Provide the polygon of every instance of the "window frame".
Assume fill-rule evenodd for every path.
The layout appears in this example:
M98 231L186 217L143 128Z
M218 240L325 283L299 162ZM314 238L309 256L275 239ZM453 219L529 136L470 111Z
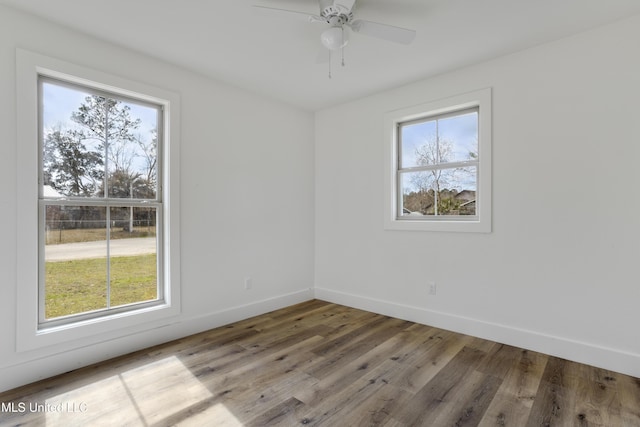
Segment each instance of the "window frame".
M17 328L16 351L25 351L86 338L97 339L102 334L108 333L112 336L122 333L128 335L133 330L155 327L180 314L179 154L179 122L180 100L176 93L107 73L21 49L16 49L16 85L18 173L18 237ZM39 254L40 248L44 248L42 229L43 212L41 176L40 113L40 79L51 79L89 90L116 96L131 101L161 106L163 119L158 125L164 141L162 147L158 147L158 187L156 191L158 225L157 234L158 280L162 280L162 300L152 304L141 304L131 309L116 309L99 316L71 315L68 319L41 322L41 277L44 264ZM92 205L96 203L109 208L104 199L68 198L70 204ZM117 206L135 204L136 199L122 199Z
M386 113L384 121L385 196L384 228L389 230L470 232L491 232L491 122L491 88L479 90L393 111ZM478 162L457 162L445 164L441 167L433 166L408 168L412 170L445 169L455 166L471 165L477 168L476 195L476 215L439 215L409 216L400 214L402 208L401 175L407 172L406 168L401 168L401 142L400 130L403 125L448 117L477 108L478 114Z
M163 203L162 192L164 132L163 125L165 118L163 105L116 93L98 89L70 81L51 78L45 74L38 73L38 127L39 179L39 243L38 247L39 257L39 302L39 329L44 329L59 325L72 324L80 321L109 316L115 314L165 304L164 275L161 266L163 262ZM44 145L44 136L43 108L44 104L43 89L44 83L81 91L88 94L152 108L157 111L157 148L156 175L158 181L154 199L142 199L109 197L108 165L105 161L105 186L103 195L94 197L82 196L48 197L44 195L43 157ZM99 309L52 318L46 318L45 246L46 222L46 210L48 206L68 207L78 207L82 206L104 208L106 217L106 245L110 243L109 221L111 209L123 207L130 208L150 207L156 209L156 263L157 299L135 302L111 308L111 286L110 267L106 268L106 307ZM108 249L106 255L106 263L110 264L111 256Z

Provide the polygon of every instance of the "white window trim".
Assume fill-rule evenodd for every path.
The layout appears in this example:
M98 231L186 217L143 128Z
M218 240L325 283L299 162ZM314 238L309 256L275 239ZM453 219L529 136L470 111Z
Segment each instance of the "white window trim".
M491 88L484 89L397 110L391 111L385 114L384 123L384 173L385 177L384 190L384 228L388 230L421 231L465 232L491 232L492 223L491 218L491 185L491 126L492 122L491 113ZM448 219L424 217L413 219L406 216L400 219L398 213L398 187L397 183L398 151L398 137L397 132L398 124L426 117L445 114L474 107L479 107L478 124L479 162L477 192L479 197L476 202L476 217L468 219Z
M107 334L111 337L128 335L135 329L154 328L166 324L167 320L180 314L180 256L179 167L180 161L179 136L180 98L176 93L21 49L16 49L17 94L17 209L18 213L17 244L17 316L16 351L25 351ZM162 105L165 111L163 158L165 163L163 176L164 218L163 267L165 304L120 313L39 330L38 313L38 173L39 168L38 143L38 75L70 81L110 92L118 93Z

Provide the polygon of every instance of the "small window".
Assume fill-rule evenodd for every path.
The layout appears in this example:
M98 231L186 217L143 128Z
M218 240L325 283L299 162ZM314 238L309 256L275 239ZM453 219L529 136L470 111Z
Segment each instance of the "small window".
M422 216L430 216L439 218L456 219L460 216L476 217L475 201L477 190L477 178L479 161L478 152L478 108L441 115L398 124L398 208L398 218Z
M158 153L162 153L163 109L160 105L40 75L39 81L40 213L40 237L39 322L41 326L65 323L143 307L164 302L162 267L162 214L163 206L161 169Z
M490 93L486 90L387 114L387 130L391 132L391 138L386 143L388 178L387 196L389 211L385 213L386 219L385 224L388 229L448 231L490 231L490 177Z

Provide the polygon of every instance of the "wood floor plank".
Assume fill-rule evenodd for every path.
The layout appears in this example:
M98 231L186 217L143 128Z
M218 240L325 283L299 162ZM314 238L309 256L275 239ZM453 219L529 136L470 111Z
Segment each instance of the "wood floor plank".
M337 313L351 309L345 306L331 304L327 304L323 301L315 299L303 302L290 306L285 309L275 310L264 315L255 316L258 320L264 317L279 321L289 321L293 318L307 318L315 315L319 313Z
M518 427L526 425L545 368L548 357L539 353L519 349L519 355L511 361L503 361L510 366L509 370L501 386L480 423L478 427Z
M621 415L622 427L633 427L640 426L640 378L635 378L619 374L612 375L616 384L617 395L620 401Z
M317 406L312 408L306 413L301 421L302 424L314 426L336 426L345 425L342 420L349 416L352 411L357 411L362 403L377 392L386 385L383 381L362 377L341 390L337 390L330 398L325 400Z
M323 325L327 328L327 332L332 332L333 327L328 325L326 320L335 316L340 316L340 314L346 310L339 307L334 308L330 307L318 307L305 314L296 310L286 316L271 312L269 317L264 319L260 317L254 318L252 323L249 327L260 332L261 340L265 341L270 336L278 338L290 334L296 333L301 330L318 325Z
M485 358L478 367L477 371L503 379L504 379L511 369L513 365L513 361L520 357L521 349L503 344L495 343L489 350Z
M565 376L568 388L575 391L575 405L571 408L576 425L603 427L622 425L620 413L620 402L617 396L617 388L607 371L573 362L566 362L567 375Z
M416 351L404 360L398 360L399 363L403 363L406 369L398 373L398 377L393 379L394 384L412 393L416 393L426 385L434 377L464 348L466 341L462 335L457 334L441 330L437 330L423 339L416 347Z
M139 351L0 394L0 426L171 426L299 426L303 425L412 427L417 426L479 426L483 427L566 426L640 427L640 379L481 339L318 300L313 300ZM25 405L82 405L83 411L11 411Z
M394 354L401 354L405 349L413 347L409 331L403 331L396 335L362 355L340 369L335 369L333 373L319 381L312 387L305 389L295 391L295 396L310 406L317 406L326 399L332 396L354 382L373 371L376 372L376 368L381 364L395 358ZM375 376L380 376L378 372Z
M289 426L297 424L299 419L303 417L302 413L305 411L305 404L293 397L292 397L275 406L274 406L248 422L244 425L257 427L268 426L280 426L282 425Z
M372 427L386 425L391 419L390 415L400 409L412 396L412 394L388 384L380 388L379 392L373 394L359 404L356 410L346 411L341 416L338 425L365 427Z
M462 382L465 378L487 354L483 352L469 347L463 347L452 360L448 363L421 389L416 393L403 410L396 418L408 425L433 425L434 420L441 415L441 411L447 410L447 402L454 402L456 398L452 391L456 385Z
M390 418L389 418L384 422L383 427L407 427L406 424L400 422L392 417Z
M258 381L246 386L242 392L230 394L224 402L225 406L234 414L235 418L244 424L260 425L259 420L267 418L272 419L277 413L280 423L286 419L290 420L293 415L305 409L308 405L297 405L294 412L291 407L282 405L290 404L295 397L291 396L291 390L298 388L307 388L313 386L318 380L301 372L291 371L275 381L261 379L262 385ZM286 412L282 412L285 408L289 408Z
M342 339L345 337L328 342L329 345L322 345L312 350L316 354L324 356L324 360L311 368L307 372L319 379L325 378L337 370L366 353L395 335L399 334L402 330L409 326L409 322L391 318L383 317L365 325L355 330L355 334L347 334L349 339Z
M543 373L533 406L527 423L527 427L573 425L570 412L572 395L566 385L565 378L566 373L565 368L567 361L554 357L550 357Z
M295 334L283 337L278 341L271 341L257 346L250 351L238 353L227 358L209 360L203 359L198 363L189 363L188 367L202 382L208 382L210 378L218 379L238 370L247 370L258 363L264 357L268 357L276 353L281 352L287 353L291 347L308 339L315 343L322 341L320 335L326 328L322 325L319 325L300 331Z
M456 385L451 393L456 397L440 407L440 415L436 418L434 423L426 425L439 425L446 426L451 425L459 427L466 426L477 426L488 408L502 382L500 378L485 374L475 370L466 377L464 381ZM448 406L448 410L444 410L445 406Z
M334 337L328 337L327 341L313 349L313 352L319 355L333 354L338 352L343 348L353 344L357 340L362 340L364 336L371 334L374 331L384 328L385 324L393 319L380 315L375 315L370 318L368 318L356 324L351 325L347 332Z
M316 356L311 353L301 350L306 346L311 346L323 338L315 336L307 339L290 348L284 348L274 353L263 353L239 364L234 364L232 369L225 369L207 377L199 377L200 381L212 394L220 396L224 400L234 399L238 398L250 388L260 389L269 384L269 377L279 377L291 371L292 367L303 361ZM288 357L289 353L293 356Z

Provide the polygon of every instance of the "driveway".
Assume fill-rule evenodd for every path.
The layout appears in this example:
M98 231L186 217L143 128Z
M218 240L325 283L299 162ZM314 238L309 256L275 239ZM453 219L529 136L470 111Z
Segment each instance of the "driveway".
M102 258L106 257L107 246L105 241L96 241L92 242L85 242L51 245L45 245L45 257L46 261L61 261L92 258ZM156 237L149 238L136 238L111 240L110 251L110 256L131 256L156 253Z

